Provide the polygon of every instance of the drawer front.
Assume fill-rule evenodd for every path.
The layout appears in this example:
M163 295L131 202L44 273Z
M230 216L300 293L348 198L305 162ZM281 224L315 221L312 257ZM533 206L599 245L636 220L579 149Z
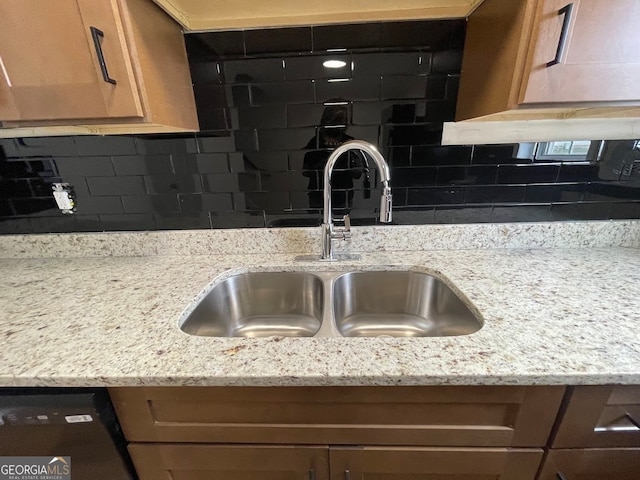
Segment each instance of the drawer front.
M620 449L585 449L563 450L551 450L544 461L539 480L637 480L640 476L640 448L622 448Z
M258 387L165 387L153 388L137 387L133 388L111 388L110 392L122 426L129 441L252 443L406 445L445 446L542 446L546 444L564 393L564 387Z
M328 447L291 447L255 446L160 444L129 444L129 451L140 480L283 480L324 480L328 479L329 457Z
M553 442L553 448L612 447L640 447L640 386L584 386L571 388L568 395L569 400Z

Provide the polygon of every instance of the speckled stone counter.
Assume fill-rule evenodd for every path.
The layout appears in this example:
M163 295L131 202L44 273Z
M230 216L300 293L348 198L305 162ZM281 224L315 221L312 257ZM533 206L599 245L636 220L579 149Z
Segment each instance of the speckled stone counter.
M361 260L327 264L316 261L295 261L295 255L275 252L160 255L60 258L12 253L14 239L4 240L4 257L32 257L0 259L0 324L0 385L86 386L91 385L375 385L484 384L640 384L640 251L637 246L638 222L629 222L623 229L626 233L608 246L576 248L572 241L549 248L463 248L452 250L363 251ZM207 284L233 272L252 270L332 270L379 269L387 266L413 268L441 275L456 286L481 313L485 323L482 329L469 336L433 338L210 338L189 336L176 326L181 313ZM41 243L43 238L23 237Z

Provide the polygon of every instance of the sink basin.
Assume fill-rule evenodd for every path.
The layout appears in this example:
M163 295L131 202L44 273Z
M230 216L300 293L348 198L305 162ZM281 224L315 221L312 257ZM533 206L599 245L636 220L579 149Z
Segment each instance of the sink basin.
M336 279L333 286L333 304L335 325L341 335L347 337L377 337L381 336L404 337L443 336L466 335L481 329L482 323L450 287L438 278L424 273L409 271L362 271L343 274Z
M312 274L301 272L251 272L231 277L216 285L180 323L180 328L185 332L193 335L221 337L256 337L279 336L310 337L317 333L322 323L324 300L323 282L320 278Z
M251 272L234 275L218 283L199 300L192 309L187 309L179 322L180 328L187 334L217 337L265 337L274 336L297 337L417 337L466 335L481 329L482 321L448 285L437 277L422 272L385 270L342 272L333 271L305 272Z

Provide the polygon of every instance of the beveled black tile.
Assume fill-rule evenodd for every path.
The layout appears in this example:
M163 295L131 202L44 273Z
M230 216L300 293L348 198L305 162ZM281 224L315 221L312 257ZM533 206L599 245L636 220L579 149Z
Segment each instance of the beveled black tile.
M119 177L87 177L87 181L91 194L99 196L122 195L131 195L142 194L146 193L144 180L142 176L121 176Z
M78 137L30 137L26 138L17 138L14 143L15 149L14 153L19 157L34 157L49 156L72 157L78 155L78 153L74 139L80 138Z
M558 173L560 169L560 165L536 164L531 165L501 166L498 169L497 183L506 184L523 184L546 183L552 183L557 181Z
M431 69L432 73L460 73L462 64L462 51L460 48L455 50L447 50L434 52L432 58Z
M427 86L425 96L426 99L431 100L441 100L447 98L447 81L448 79L446 75L429 75L427 78Z
M223 64L225 79L225 84L238 83L242 84L275 81L280 81L285 80L283 60L280 58L267 58L261 59L255 58L253 59L233 60L225 61Z
M78 155L87 157L94 156L103 156L107 151L109 155L133 155L138 153L137 151L135 137L131 136L117 136L113 135L105 136L95 136L87 135L85 136L79 136L75 137L75 144Z
M262 190L270 192L283 192L302 191L306 192L309 182L308 177L303 176L302 172L270 172L261 174Z
M258 151L258 142L257 131L254 129L250 130L238 130L233 132L235 144L235 151Z
M193 153L197 153L197 144L195 136L191 134L148 135L136 137L137 149L139 153L149 155L156 155Z
M376 146L379 146L380 141L379 126L351 126L346 129L346 134L356 139L363 140L371 143Z
M417 75L421 69L421 53L417 51L415 52L393 52L371 53L353 54L353 77L359 77L383 76L404 75Z
M450 41L452 32L453 22L449 20L432 20L428 21L418 21L386 22L382 24L381 43L383 47L406 47L411 46L428 47L434 50L438 50L446 48Z
M435 208L434 223L443 224L455 224L478 223L487 223L491 221L492 212L493 208L489 206L439 206Z
M276 151L300 149L305 148L305 146L315 139L316 133L316 128L290 128L288 129L270 129L258 130L258 142L260 147L260 151Z
M25 160L18 160L12 161L2 160L0 163L0 176L7 178L17 179L22 178L30 178L36 175L31 167L29 162Z
M586 187L585 201L609 201L632 200L640 200L640 181L634 182L597 182L589 183Z
M450 40L449 47L453 49L463 49L465 41L466 33L466 28L467 24L466 19L460 19L452 22L452 34Z
M52 196L52 183L62 183L60 178L52 177L46 177L44 178L33 178L29 180L30 187L34 197L47 197Z
M256 192L261 190L261 175L256 172L246 172L237 174L238 178L238 187L241 192Z
M0 197L5 198L14 198L18 197L23 198L31 197L32 195L28 180L24 179L0 179Z
M410 167L408 168L392 168L391 172L392 184L395 187L433 186L436 182L436 169L429 167Z
M425 147L413 147L412 150L411 164L415 166L424 166L431 165L435 166L442 165L470 165L471 159L472 147L466 146L427 146Z
M513 163L514 151L516 145L510 144L504 145L477 145L474 147L472 161L473 164L492 164L492 165Z
M234 139L231 132L221 132L221 134L217 136L200 137L197 139L199 146L199 153L205 153L234 152L235 148Z
M359 125L374 125L397 124L411 124L415 122L416 114L416 103L411 101L389 101L385 102L356 102L353 106L353 123Z
M434 100L436 101L417 102L416 117L416 122L444 122L453 121L455 118L455 113L456 105L454 101L444 100Z
M287 105L268 105L270 106L252 107L242 107L231 110L232 126L234 130L244 129L267 128L285 128L287 125Z
M62 215L60 211L57 207L55 200L51 197L49 198L15 198L10 200L17 215L56 216Z
M203 182L204 192L218 193L231 192L236 192L240 191L240 188L238 180L238 174L226 173L228 174L211 174L203 176Z
M260 211L232 211L228 212L210 212L211 223L211 227L215 229L242 228L257 228L265 226L265 219L264 212Z
M558 177L558 182L583 182L596 181L600 179L599 174L600 166L596 164L573 164L565 163L561 165Z
M283 151L261 152L247 152L230 154L230 161L232 173L233 172L271 171L271 172L288 170L288 157L287 152Z
M116 175L110 157L106 156L95 156L93 157L56 157L54 161L60 176L64 178L67 176L109 176Z
M35 173L40 177L58 177L58 172L52 159L44 158L42 159L34 160L30 160L28 163L30 170Z
M190 61L190 72L193 84L221 84L223 80L222 69L222 63L217 60L214 59L210 60L206 60Z
M484 203L518 203L523 201L525 189L525 186L511 186L497 185L495 186L470 186L466 188L465 203L469 204Z
M204 84L194 84L194 93L196 104L198 111L215 110L227 107L228 105L227 97L225 88L221 85L208 83Z
M224 31L220 32L209 32L190 34L185 35L185 42L190 61L204 58L234 56L239 56L244 55L244 36L242 31Z
M163 195L148 195L126 196L121 197L125 213L178 213L180 210L177 194L167 194Z
M463 203L464 195L464 188L444 187L427 187L420 189L408 189L407 205L444 205L459 204Z
M551 207L551 220L555 221L578 220L604 220L609 218L609 203L571 203L569 204L553 204Z
M178 198L180 205L181 211L187 213L218 211L230 211L233 207L231 194L227 193L208 193L206 194L179 194Z
M314 51L323 51L337 49L372 49L380 47L381 35L382 27L380 23L363 23L361 24L354 24L315 26L313 28L313 47Z
M195 155L197 173L226 173L230 171L227 164L227 153L202 153Z
M556 184L554 185L528 185L525 191L524 202L531 203L556 202L578 202L584 199L584 195L585 185L581 184Z
M267 228L309 227L317 227L321 225L322 221L322 217L320 214L311 212L275 212L267 211L266 216Z
M136 155L134 156L120 156L112 157L112 161L116 176L136 175L155 174L161 175L174 173L170 155Z
M339 53L329 55L293 57L289 57L284 60L285 64L285 78L288 80L311 79L348 78L352 77L351 66L351 55ZM345 66L334 68L325 67L324 63L329 60L343 62Z
M299 81L289 81L281 83L266 83L253 85L251 89L251 100L253 105L278 104L301 103L314 103L314 85L312 81L308 80L301 80Z
M78 195L76 198L76 210L78 214L90 215L93 214L119 214L124 213L123 203L120 196L98 196L94 195L90 196L84 196Z
M640 219L640 200L635 202L618 202L610 204L609 217L611 219Z
M144 181L146 188L146 193L151 194L193 193L202 193L202 180L199 174L193 175L185 175L145 176Z
M98 216L105 231L153 231L157 230L157 225L154 216L150 214L138 214L112 215L107 214Z
M327 123L335 123L337 117L324 112L336 106L326 106L322 104L293 104L286 106L287 112L287 127L297 127L320 126L324 118ZM346 112L346 116L342 119L342 123L350 124L350 115L351 105L340 106L343 112Z
M427 125L405 126L389 126L381 127L382 133L382 143L386 146L403 146L436 145L440 143L442 135L442 124L425 124Z
M493 208L491 221L496 223L519 222L546 222L550 220L551 216L550 205L516 205L512 206L497 206Z
M154 215L157 227L160 230L172 230L195 229L206 229L211 228L211 224L208 212L204 213L182 213L178 215L160 214Z
M20 157L21 155L19 150L16 139L10 138L4 138L0 140L0 160L4 160L5 158Z
M434 222L435 207L405 207L403 208L394 208L393 215L393 224L400 225L412 225L433 224Z
M289 192L268 192L266 193L246 193L245 196L246 208L250 210L281 210L290 208Z
M85 232L95 232L104 230L98 216L65 215L61 215L54 217L17 217L0 219L0 234L16 234L21 233L25 234L48 233Z
M277 28L250 30L244 30L246 53L247 55L258 54L263 54L309 52L312 50L312 38L311 27L298 27L294 28Z
M232 129L232 122L229 109L221 108L198 107L197 111L198 119L201 131L219 130Z
M393 147L383 149L383 155L388 162L391 167L406 167L410 165L411 147Z
M5 198L0 198L0 217L6 217L15 215L15 211L13 209L9 200ZM2 218L0 218L0 223L2 220Z
M422 99L425 97L425 93L427 82L427 76L386 76L382 78L382 90L381 96L382 100L405 99Z
M446 99L455 103L457 101L460 81L460 75L449 74L446 81L445 98Z
M316 82L316 101L320 102L335 101L340 100L345 101L368 100L380 100L381 80L379 77L370 77L368 78L354 78L347 81L338 81L320 80Z
M437 185L488 185L495 184L497 168L494 166L442 166L438 168L437 181Z
M224 104L217 103L213 105L213 108L218 108L221 106L229 107L236 106L247 106L251 105L251 92L255 88L251 85L246 85L226 85L223 87L224 91ZM195 87L196 91L200 86L196 85Z

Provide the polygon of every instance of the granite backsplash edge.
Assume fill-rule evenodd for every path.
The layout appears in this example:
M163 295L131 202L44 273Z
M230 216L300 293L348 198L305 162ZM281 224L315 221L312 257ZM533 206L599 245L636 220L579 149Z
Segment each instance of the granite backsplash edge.
M320 252L320 227L297 227L270 229L243 229L128 232L76 233L0 236L0 258L68 258L91 257L138 257L151 256L233 254L312 254ZM353 227L353 239L349 242L336 241L336 251L343 252L452 250L502 248L592 248L623 247L640 248L640 220L593 221L485 224L391 226Z

